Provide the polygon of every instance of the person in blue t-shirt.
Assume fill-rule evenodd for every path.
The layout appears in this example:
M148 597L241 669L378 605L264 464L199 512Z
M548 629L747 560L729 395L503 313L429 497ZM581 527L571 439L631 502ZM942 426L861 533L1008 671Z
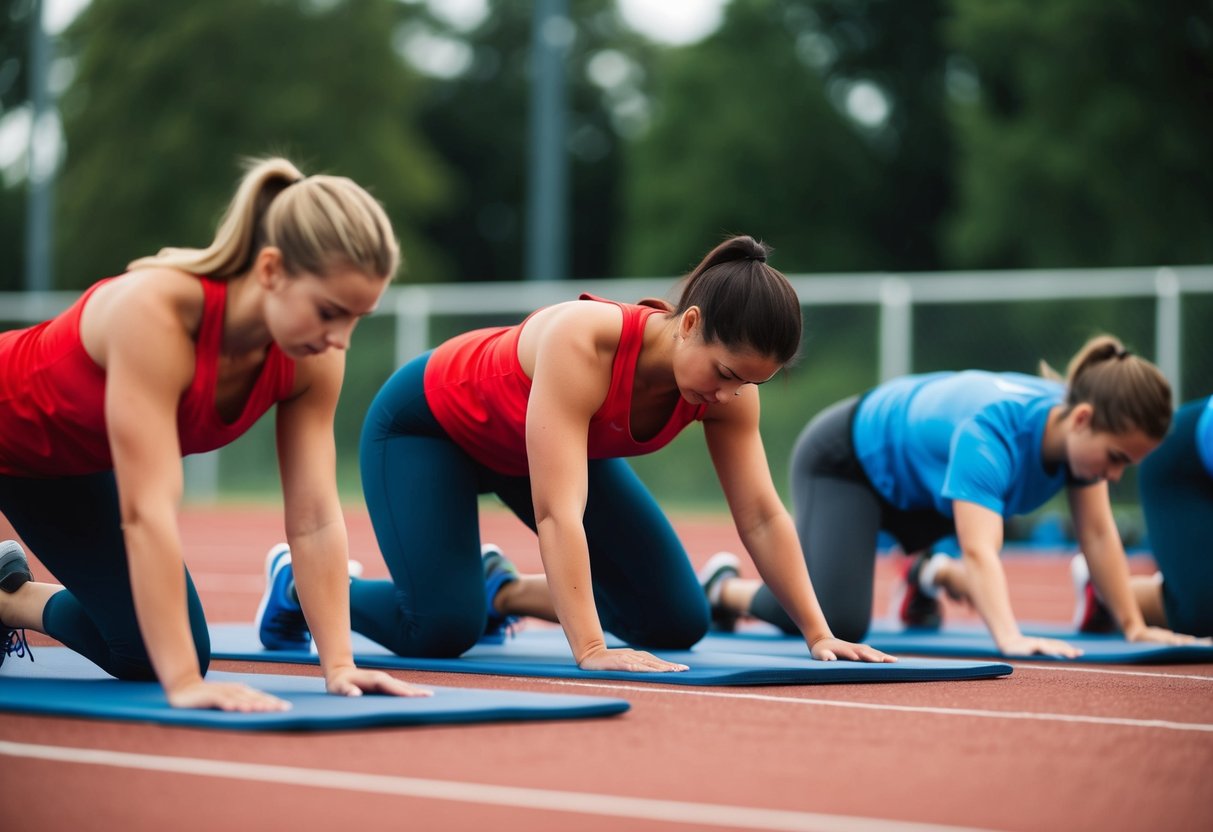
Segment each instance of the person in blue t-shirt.
M1032 511L1066 488L1075 527L1097 589L1129 640L1180 643L1191 639L1145 623L1131 589L1127 560L1111 509L1107 481L1118 481L1127 466L1141 462L1165 437L1172 417L1171 388L1157 367L1127 351L1114 337L1102 336L1090 340L1070 363L1065 381L1042 363L1045 377L976 371L943 372L899 378L830 407L813 419L800 436L792 455L792 507L809 571L829 624L840 639L863 640L870 623L877 535L883 529L914 557L906 574L902 619L915 626L940 626L939 591L975 606L1004 654L1074 656L1081 652L1064 641L1024 636L1015 619L1001 562L1005 518ZM772 592L759 582L740 579L726 552L709 563L700 575L718 626L727 627L747 614L788 629L789 621ZM963 557L927 556L928 546L955 533Z
M1177 412L1172 430L1159 448L1142 466L1139 477L1139 490L1153 555L1159 571L1155 576L1134 578L1135 594L1146 622L1206 637L1213 636L1213 551L1208 528L1213 512L1213 396L1185 403Z

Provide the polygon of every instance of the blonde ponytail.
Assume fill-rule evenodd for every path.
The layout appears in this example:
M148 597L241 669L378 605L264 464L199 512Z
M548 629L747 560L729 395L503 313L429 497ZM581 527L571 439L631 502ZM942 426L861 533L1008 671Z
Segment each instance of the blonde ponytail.
M399 267L399 250L388 218L378 202L349 178L330 176L304 176L290 161L280 158L250 160L248 170L226 210L212 243L205 249L168 247L153 256L140 258L129 264L128 269L170 267L210 277L233 277L249 269L262 247L273 246L281 250L284 268L291 274L307 272L322 276L336 266L349 266L375 277L390 278Z

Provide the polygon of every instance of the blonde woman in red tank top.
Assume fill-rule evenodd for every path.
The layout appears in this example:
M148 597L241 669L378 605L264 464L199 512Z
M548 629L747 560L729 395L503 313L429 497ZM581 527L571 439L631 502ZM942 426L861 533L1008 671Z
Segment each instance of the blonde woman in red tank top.
M344 352L357 321L376 307L400 259L389 221L381 208L363 189L344 177L304 176L285 159L269 159L253 165L243 180L212 243L207 249L169 249L130 264L128 272L97 284L72 308L51 322L0 337L0 435L0 510L63 586L34 581L19 548L5 547L0 565L0 661L14 651L20 628L46 632L121 679L158 679L173 707L250 711L283 710L288 703L246 686L204 681L210 651L206 622L184 563L177 514L183 491L182 455L214 449L235 439L273 405L277 410L277 441L285 501L285 526L299 574L298 594L320 653L328 692L346 696L372 690L406 696L426 693L383 674L354 667L348 627L347 538L336 487L333 418L344 369Z

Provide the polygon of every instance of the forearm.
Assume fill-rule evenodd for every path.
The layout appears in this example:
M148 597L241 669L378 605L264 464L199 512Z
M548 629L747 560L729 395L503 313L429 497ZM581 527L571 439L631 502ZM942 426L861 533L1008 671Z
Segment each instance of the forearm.
M348 561L348 536L343 520L340 515L326 524L306 533L288 534L296 583L296 590L318 653L322 667L327 674L336 668L353 665L350 628Z
M557 617L564 630L575 659L580 663L588 654L605 648L605 640L594 601L587 543L582 523L549 518L540 521L537 526L540 550L551 596Z
M997 644L1002 644L1021 635L1012 608L1005 573L996 551L985 549L964 549L963 560L967 574L969 597L974 607L985 622Z
M201 681L202 677L188 615L185 570L180 539L176 531L175 516L162 512L158 514L144 514L123 523L133 599L141 633L156 676L165 690L171 692Z
M1102 601L1116 619L1123 633L1128 635L1146 626L1141 610L1134 595L1127 560L1118 533L1114 535L1088 535L1079 541L1088 565L1093 584L1098 590Z

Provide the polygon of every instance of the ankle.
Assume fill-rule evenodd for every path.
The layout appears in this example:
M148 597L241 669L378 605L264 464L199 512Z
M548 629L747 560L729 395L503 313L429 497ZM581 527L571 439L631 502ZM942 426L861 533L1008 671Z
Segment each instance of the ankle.
M760 585L758 582L742 578L725 578L719 582L719 604L723 609L740 616L749 616L753 599Z

